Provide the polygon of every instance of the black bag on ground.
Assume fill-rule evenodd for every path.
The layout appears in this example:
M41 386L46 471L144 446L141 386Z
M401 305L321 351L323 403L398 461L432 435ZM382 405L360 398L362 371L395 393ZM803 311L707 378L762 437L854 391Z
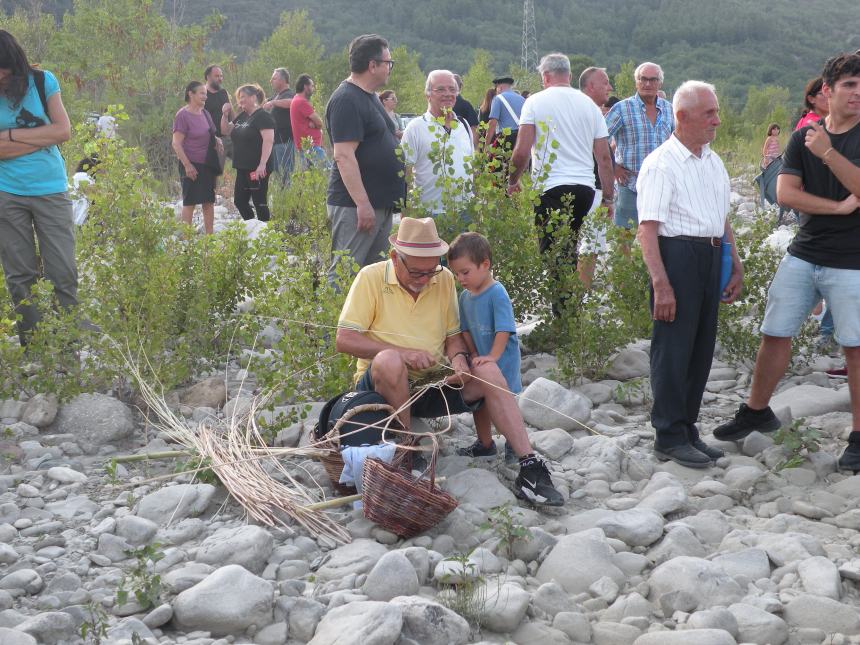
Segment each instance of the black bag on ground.
M385 399L375 391L349 391L340 394L328 401L320 413L319 419L314 433L317 440L321 439L332 430L336 423L350 410L362 405L375 404L387 405ZM377 444L381 442L382 434L382 429L391 413L385 410L373 411L368 410L360 412L350 418L340 429L341 436L340 441L341 446L356 446ZM388 425L393 428L400 428L400 424L395 420ZM360 431L352 432L361 427Z

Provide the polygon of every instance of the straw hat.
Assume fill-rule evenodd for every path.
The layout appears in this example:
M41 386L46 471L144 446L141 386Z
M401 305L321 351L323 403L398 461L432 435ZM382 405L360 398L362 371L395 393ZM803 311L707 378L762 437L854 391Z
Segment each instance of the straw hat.
M439 257L447 253L449 245L439 238L434 219L429 217L419 219L404 217L400 223L397 234L389 237L390 242L396 251L408 256L419 257Z

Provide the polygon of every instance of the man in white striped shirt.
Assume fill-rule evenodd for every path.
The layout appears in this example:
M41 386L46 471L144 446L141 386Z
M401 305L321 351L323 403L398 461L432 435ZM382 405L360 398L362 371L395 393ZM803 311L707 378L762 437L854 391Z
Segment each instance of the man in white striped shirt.
M699 81L687 81L678 88L673 99L673 109L676 125L675 133L645 159L637 179L638 237L650 276L653 325L651 351L652 423L656 432L654 451L659 460L672 460L687 467L704 468L723 455L722 451L706 444L700 438L696 423L715 347L719 301L732 302L741 294L742 270L728 218L730 187L729 178L721 159L709 147L719 125L719 105L713 86ZM724 234L732 247L732 274L723 294L719 291L721 267L721 238Z

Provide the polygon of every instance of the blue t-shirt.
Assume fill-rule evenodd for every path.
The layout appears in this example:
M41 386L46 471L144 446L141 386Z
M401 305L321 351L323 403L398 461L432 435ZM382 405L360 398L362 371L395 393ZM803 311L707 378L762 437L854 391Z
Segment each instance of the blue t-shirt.
M31 153L12 159L0 160L0 191L23 196L39 196L67 192L67 182L65 164L57 146L53 145L46 148L36 149ZM50 120L43 107L31 73L28 90L16 109L12 107L5 95L0 97L0 130L40 126L48 124ZM45 93L48 98L60 91L59 83L52 73L44 71Z
M519 129L519 119L525 99L519 94L512 90L508 90L493 98L489 115L489 118L495 118L498 122L497 132L501 133L502 128L510 128L512 132ZM514 120L509 111L500 100L500 96L504 98L508 103L513 111L517 116L517 120Z
M484 356L490 353L497 332L507 332L511 334L502 355L497 362L511 392L518 393L522 390L520 370L521 356L511 301L504 287L497 281L492 286L476 296L465 290L461 292L459 299L461 329L470 333L479 355Z

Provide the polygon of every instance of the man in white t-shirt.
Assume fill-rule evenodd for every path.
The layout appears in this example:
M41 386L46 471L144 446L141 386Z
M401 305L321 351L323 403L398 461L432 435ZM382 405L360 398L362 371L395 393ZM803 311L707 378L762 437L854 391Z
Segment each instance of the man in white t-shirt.
M553 53L543 57L538 68L541 74L544 90L528 97L522 109L518 139L511 161L513 167L508 184L508 192L519 191L519 180L531 156L533 177L539 182L540 202L535 208L535 222L539 229L540 251L546 255L555 243L554 235L559 228L550 224L553 211L559 211L571 234L565 238L565 246L548 255L549 275L552 280L558 273L555 267L576 265L578 232L592 205L595 191L594 164L596 160L603 191L602 203L612 212L614 189L607 128L602 113L592 99L570 85L570 61L565 54ZM560 293L553 309L557 315L561 313L558 307L566 298L566 294Z
M417 189L421 206L428 209L433 216L444 212L445 202L455 205L465 202L469 196L470 189L468 185L469 174L466 159L474 153L470 127L453 112L459 89L453 73L446 70L434 70L428 74L424 90L428 100L428 109L423 115L410 121L404 131L401 143L404 153L411 199Z

